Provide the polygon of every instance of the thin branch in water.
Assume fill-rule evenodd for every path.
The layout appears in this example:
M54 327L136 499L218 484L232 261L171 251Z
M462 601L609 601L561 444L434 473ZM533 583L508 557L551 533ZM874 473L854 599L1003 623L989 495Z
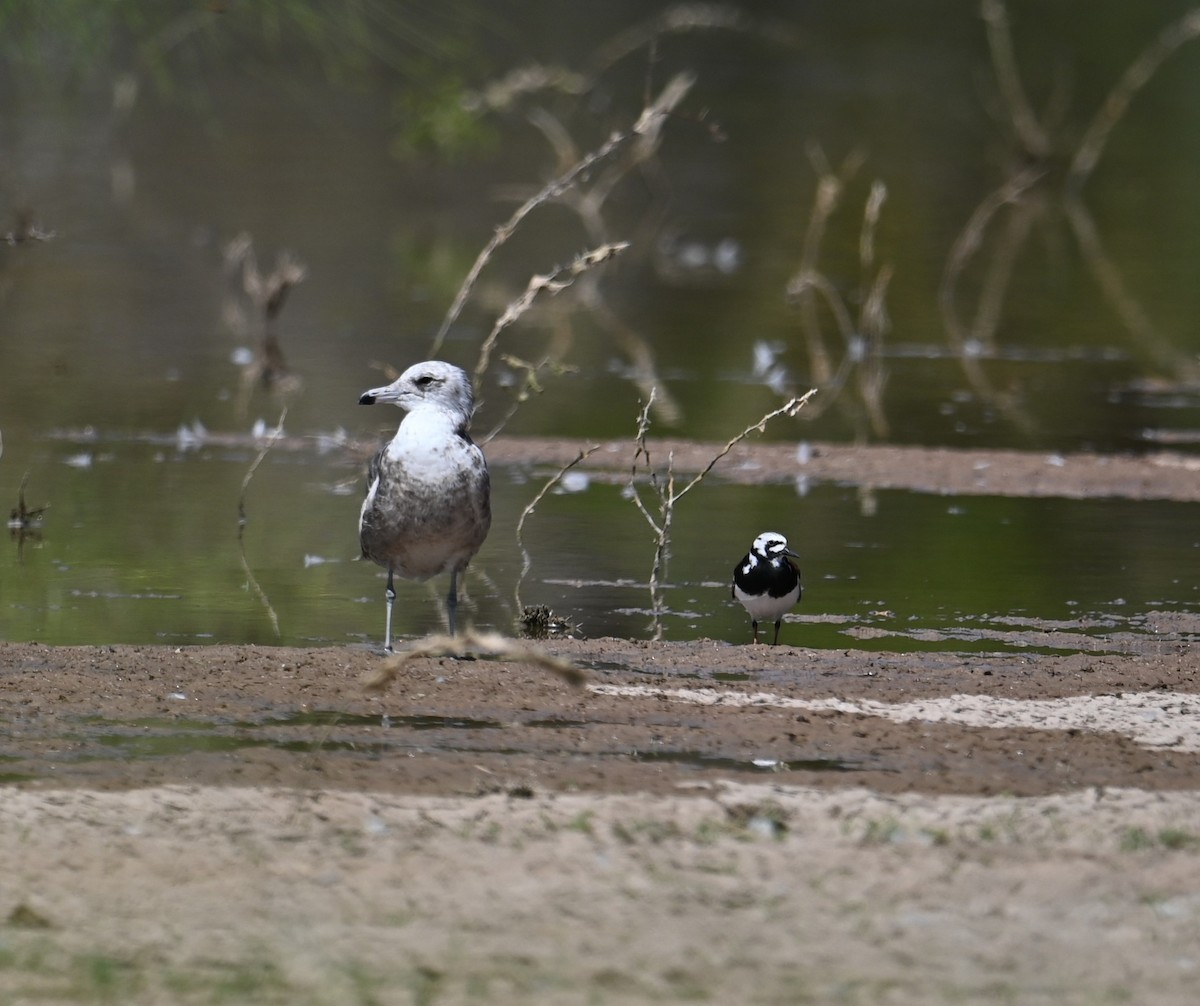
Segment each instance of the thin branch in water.
M1035 157L1046 158L1052 151L1052 141L1047 131L1038 120L1027 98L1017 67L1007 10L1002 0L982 0L981 14L986 26L986 31L992 63L1006 111L1018 139L1024 149Z
M241 386L237 400L237 412L243 416L255 387L276 393L285 401L301 389L302 381L288 366L275 325L292 289L306 279L307 267L287 250L279 252L274 269L267 273L260 271L251 235L243 231L226 245L223 251L225 270L231 284L225 299L223 313L226 323L239 337L252 338L257 343L255 358L243 367Z
M985 375L979 352L993 345L1016 261L1033 227L1050 205L1046 198L1037 198L1039 184L1055 169L1050 157L1065 144L1053 135L1049 124L1061 119L1062 107L1048 111L1042 123L1035 118L1019 79L1006 10L1003 0L983 0L981 10L987 26L993 70L1003 96L1009 124L1026 161L1032 155L1037 163L1014 171L979 203L955 241L944 268L938 299L949 343L956 348L969 383L981 398L994 404L1022 429L1033 429L1033 421L1012 394L995 390ZM1061 192L1055 192L1083 259L1101 293L1131 337L1159 364L1177 373L1196 373L1194 364L1157 331L1150 316L1130 290L1115 262L1107 255L1098 228L1082 197L1082 188L1094 172L1113 131L1127 113L1134 97L1178 48L1200 36L1200 8L1195 8L1167 27L1134 59L1108 94L1072 153ZM992 246L970 323L963 318L957 303L967 269L980 252L1002 211L1008 211L1006 226L991 242Z
M781 416L795 417L801 408L816 394L818 389L813 388L800 396L794 397L782 406L770 412L729 440L719 452L715 455L704 469L696 475L676 494L670 500L672 505L695 487L708 475L718 462L726 456L731 450L754 432L764 433L768 423Z
M734 447L754 432L763 432L770 421L782 415L794 417L817 391L814 387L801 396L794 397L782 406L768 413L729 440L701 471L691 478L680 490L676 491L672 454L668 455L665 485L661 484L652 466L646 439L649 428L649 417L652 399L647 401L640 412L635 440L636 446L628 487L630 498L654 533L655 549L649 584L651 596L653 640L661 640L663 631L662 616L665 609L661 580L669 554L675 506L688 493L695 488ZM652 514L637 488L638 462L643 456L658 502L658 519Z
M1103 295L1127 330L1146 350L1157 363L1190 382L1197 380L1200 370L1196 364L1160 333L1139 301L1129 292L1121 272L1106 251L1092 215L1080 197L1070 193L1063 199L1067 218L1085 261Z
M509 354L501 354L501 360L521 376L517 380L508 409L496 424L485 434L477 439L484 446L500 433L524 403L534 394L539 394L544 390L538 375L547 368L557 376L562 374L576 372L578 368L568 365L555 362L555 357L550 353L546 353L536 364Z
M429 356L435 357L439 354L449 330L459 316L480 275L497 250L506 243L525 218L540 206L556 199L573 186L594 166L604 161L633 141L646 136L657 136L665 119L675 108L690 88L694 78L681 73L671 80L654 103L643 110L635 124L625 132L615 132L600 146L547 184L518 207L506 222L497 228L492 237L479 254L465 278L432 343Z
M875 256L875 240L883 206L886 201L888 193L886 184L877 178L873 183L864 207L863 222L860 234L859 250L860 264L864 282L874 266Z
M515 69L477 91L467 92L462 99L462 106L466 111L478 114L485 112L507 112L512 110L522 98L532 94L551 92L578 96L586 90L588 83L583 75L560 66L541 64L530 64Z
M1067 182L1068 191L1078 192L1090 177L1099 161L1112 131L1124 116L1133 98L1150 80L1162 64L1182 45L1200 36L1200 8L1195 8L1166 28L1142 52L1127 69L1107 97L1085 133L1072 159Z
M953 346L960 350L977 337L977 325L968 329L962 321L956 303L958 290L965 270L982 246L990 224L1002 209L1016 203L1046 175L1046 168L1036 167L1027 169L1009 178L980 202L955 240L948 257L939 288L938 299L947 333Z
M644 457L651 483L658 492L657 476L652 466L651 459L646 440L650 425L650 412L653 405L656 389L652 389L638 417L638 423L635 435L635 451L632 463L628 485L631 499L655 533L661 535L661 528L646 506L636 486L639 459Z
M278 617L270 601L251 571L245 552L244 533L247 522L245 503L248 487L256 471L275 443L283 434L284 423L287 413L286 406L281 412L277 425L251 465L243 479L238 504L238 541L240 562L251 588L265 608L276 636L281 636Z
M893 272L891 265L884 265L877 273L860 311L860 328L867 344L856 373L859 393L872 428L877 435L885 437L889 434L890 428L883 406L883 394L887 381L887 371L883 363L883 340L890 326L886 305L886 294Z
M31 473L27 470L23 475L19 485L17 506L11 509L8 527L13 530L28 530L43 519L45 512L51 507L48 503L40 507L28 509L25 492Z
M539 491L523 510L516 526L516 541L522 560L522 567L514 591L514 603L518 616L524 611L520 594L521 586L532 565L532 561L524 544L523 531L525 523L546 495L559 484L567 472L599 450L599 444L580 451L576 457L565 465L543 485Z
M624 30L599 47L591 58L586 75L593 81L616 63L641 49L656 46L659 38L666 35L709 30L722 30L757 36L788 47L800 47L802 38L791 25L777 19L757 18L732 4L704 2L673 4L642 22Z
M580 254L566 266L557 267L548 274L532 276L524 292L508 305L482 343L473 376L476 387L480 385L490 363L491 354L502 331L514 323L531 308L540 294L555 295L568 287L589 270L617 256L629 247L628 242L617 242L603 245Z
M835 374L830 353L824 344L817 300L810 292L815 290L823 293L826 303L835 314L835 319L844 339L848 340L853 328L848 312L832 285L822 279L819 269L820 250L829 221L839 205L846 187L862 165L864 157L860 151L854 151L837 172L832 169L821 147L813 142L808 149L808 156L818 176L813 205L804 237L799 267L788 287L788 295L798 307L811 373L818 385L840 384L842 379ZM837 317L839 305L841 316Z

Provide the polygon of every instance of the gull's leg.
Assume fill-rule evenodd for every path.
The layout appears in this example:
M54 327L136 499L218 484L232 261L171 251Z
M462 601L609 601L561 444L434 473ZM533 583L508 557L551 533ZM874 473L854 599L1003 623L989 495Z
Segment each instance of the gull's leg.
M449 634L452 636L456 635L456 626L457 620L456 616L458 600L457 591L457 581L459 573L459 567L454 567L451 571L449 592L447 598L447 614Z
M774 624L774 639L772 645L778 645L778 640L781 622L781 620L777 620Z
M756 644L758 643L758 624L757 620L752 620L752 625L753 643Z
M396 595L394 588L392 568L389 564L385 596L386 602L386 615L384 649L385 653L392 653L392 628L393 606Z

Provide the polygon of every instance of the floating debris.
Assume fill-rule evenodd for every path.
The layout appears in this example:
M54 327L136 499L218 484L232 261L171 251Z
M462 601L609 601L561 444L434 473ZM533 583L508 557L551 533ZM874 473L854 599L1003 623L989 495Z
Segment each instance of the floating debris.
M590 476L586 473L578 470L565 473L559 482L558 492L565 494L572 494L584 491L590 486Z
M19 487L17 505L11 509L8 527L15 537L29 535L37 536L36 529L41 525L45 512L50 508L48 503L41 507L30 509L26 504L25 490L29 477L29 472L25 472Z
M208 431L199 419L195 419L190 427L181 423L176 434L176 446L182 452L197 449L204 444L208 437Z
M44 242L52 239L56 236L54 231L48 231L42 230L35 220L32 211L26 208L18 211L13 228L3 234L3 241L10 245L19 245L37 242Z
M544 639L554 635L572 635L578 632L578 625L564 616L556 615L548 606L542 605L524 606L518 622L521 636L525 638Z

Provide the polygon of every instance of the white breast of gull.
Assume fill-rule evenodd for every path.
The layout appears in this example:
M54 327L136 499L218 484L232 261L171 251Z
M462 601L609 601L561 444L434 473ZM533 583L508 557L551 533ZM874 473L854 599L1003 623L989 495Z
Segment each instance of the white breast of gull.
M468 433L474 402L470 379L462 369L441 361L428 361L410 366L393 384L363 392L359 404L394 404L407 412L392 440L375 455L368 468L367 492L361 510L359 527L362 555L387 569L385 650L391 650L392 607L395 596L393 576L422 581L448 571L451 577L447 605L449 631L456 632L457 578L485 540L490 526L490 482L486 459Z

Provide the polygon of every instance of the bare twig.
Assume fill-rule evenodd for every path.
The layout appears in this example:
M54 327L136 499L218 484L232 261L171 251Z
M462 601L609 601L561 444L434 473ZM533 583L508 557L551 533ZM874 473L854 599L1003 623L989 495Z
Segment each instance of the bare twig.
M403 667L411 660L430 657L491 657L534 664L549 671L573 687L582 687L587 680L585 672L569 662L554 656L537 647L523 644L495 633L481 633L471 630L456 636L431 636L386 661L381 668L364 681L364 687L370 691L383 691L394 681Z
M240 559L243 570L252 589L266 610L273 629L277 637L281 635L278 617L270 601L250 569L245 551L244 533L247 522L245 503L248 487L256 471L275 443L282 436L287 407L282 410L276 426L243 478L238 504L238 542Z
M662 615L665 608L662 592L661 579L669 553L675 506L684 496L701 483L721 459L753 432L763 432L770 421L782 415L794 417L816 392L814 388L770 412L729 440L701 471L692 477L682 488L676 491L672 454L668 455L665 485L660 482L657 472L653 469L646 439L650 427L649 417L653 396L646 402L639 414L635 443L635 451L628 485L630 498L654 533L655 549L649 584L651 594L654 640L662 639ZM657 518L646 504L637 488L638 463L644 457L651 484L657 496Z
M697 474L676 494L670 500L672 505L698 485L711 471L718 462L723 458L738 444L754 432L764 433L768 423L774 419L785 415L792 419L818 390L813 388L800 396L794 397L782 406L768 413L756 422L750 425L726 443L702 471Z
M1093 217L1080 196L1069 192L1063 200L1067 218L1084 258L1100 291L1127 330L1140 344L1155 362L1189 381L1195 381L1200 373L1198 365L1169 340L1162 335L1138 300L1130 292L1120 271L1106 251Z
M1029 103L1017 68L1006 5L1000 0L982 0L981 13L986 26L993 67L1009 119L1023 148L1035 157L1044 158L1052 152L1051 136L1038 120Z
M548 274L532 276L524 292L507 306L481 345L473 377L475 385L479 386L489 365L492 351L501 332L511 325L530 309L539 295L544 294L553 296L570 286L578 278L590 269L615 257L629 247L628 242L619 242L604 245L580 254L566 266L557 267Z
M521 586L532 565L530 557L523 540L523 531L525 523L546 495L559 484L567 472L599 450L599 445L580 451L574 459L562 467L543 485L539 491L523 510L516 526L516 542L522 558L522 567L514 591L514 599L515 609L519 615L523 609L520 593Z
M560 66L540 64L531 64L511 70L501 78L490 83L480 90L466 93L461 100L463 108L473 113L510 111L524 96L544 92L554 92L578 96L587 88L587 80L580 74Z
M874 180L865 201L858 243L860 281L857 297L847 297L820 268L821 249L830 220L842 201L846 187L861 165L864 157L860 151L853 152L835 173L820 147L812 144L808 155L818 176L814 202L804 239L799 267L785 288L788 299L797 307L808 356L809 373L825 394L810 418L815 418L834 403L858 417L864 414L871 431L885 436L888 428L881 395L887 379L883 359L883 341L890 327L885 298L892 274L891 265L877 265L876 239L888 191L884 181ZM823 314L828 313L843 345L836 368L823 331ZM841 395L852 372L858 375L856 388L862 400L862 410L856 410ZM767 369L774 390L793 389L781 367ZM859 306L856 313L850 306L856 299Z
M302 382L288 367L284 353L274 326L292 289L306 278L307 268L288 250L278 254L275 266L268 274L260 271L251 235L243 231L227 244L223 253L227 275L232 283L225 300L223 314L226 323L239 337L253 338L257 345L255 358L243 367L241 387L238 397L238 413L243 415L255 386L277 393L285 400L301 388Z
M862 269L864 283L874 267L875 261L875 239L883 206L886 201L888 193L886 184L877 179L872 182L871 190L864 206L863 222L860 234L859 251L860 265Z
M30 509L27 505L25 492L31 473L27 470L23 475L19 485L17 506L11 509L8 527L14 531L28 530L43 519L45 512L51 507L48 503L40 507Z
M643 110L635 124L629 130L615 132L602 144L547 184L518 207L506 222L497 228L492 237L478 255L461 286L431 345L430 356L437 357L449 330L459 316L481 273L497 250L508 240L527 216L540 206L556 199L572 187L592 169L634 141L646 137L657 137L664 121L691 88L692 78L683 73L671 80L654 103Z
M1015 264L1035 223L1053 206L1061 205L1081 254L1099 290L1129 335L1160 365L1191 377L1196 365L1157 330L1150 316L1131 292L1118 267L1106 251L1098 227L1083 200L1082 189L1095 170L1113 131L1127 113L1133 99L1177 48L1200 36L1200 8L1195 8L1165 28L1129 65L1092 119L1071 155L1061 190L1046 192L1044 183L1057 170L1052 156L1067 145L1051 128L1063 111L1053 103L1041 122L1034 115L1019 77L1004 0L982 0L981 12L987 25L992 64L1013 136L1021 149L1017 162L1034 159L1033 165L1017 168L977 205L952 247L939 288L939 301L948 340L957 350L967 379L981 398L992 403L1023 429L1032 429L1032 419L1011 393L996 390L986 377L979 354L993 345ZM964 320L958 304L965 273L994 232L971 321ZM1002 229L992 228L1003 212L1007 215Z
M516 380L509 405L505 413L487 433L478 438L479 442L485 445L501 432L523 404L534 394L539 394L544 390L538 374L548 369L556 375L575 372L577 368L557 362L553 353L548 351L536 362L530 362L510 354L501 354L501 359L520 376Z
M1200 36L1200 8L1195 8L1162 31L1159 35L1130 65L1109 94L1088 128L1076 150L1069 169L1067 185L1069 191L1077 191L1085 184L1097 165L1112 131L1124 116L1132 99L1150 80L1165 60L1184 44Z
M959 349L978 339L981 322L991 329L995 327L995 314L983 317L977 313L976 324L969 328L963 323L957 307L957 298L964 271L982 246L991 222L1003 208L1019 201L1027 191L1045 176L1047 170L1035 166L1013 175L978 204L953 244L944 269L938 297L945 325L952 344Z
M838 173L834 173L819 146L811 144L808 157L819 175L808 225L804 238L799 268L788 289L788 294L796 303L800 311L802 331L805 337L811 372L818 385L827 384L835 377L831 357L824 344L816 300L807 294L808 290L821 288L817 281L820 249L829 220L839 205L846 185L861 166L862 158L857 153L847 160ZM845 315L837 320L844 337L851 327ZM824 290L826 302L833 308L839 297L832 297Z
M597 50L590 62L589 77L596 78L615 63L644 48L653 48L661 36L695 31L720 30L759 36L783 45L794 47L800 44L798 35L790 25L774 19L759 19L732 4L701 2L674 4L616 35Z

